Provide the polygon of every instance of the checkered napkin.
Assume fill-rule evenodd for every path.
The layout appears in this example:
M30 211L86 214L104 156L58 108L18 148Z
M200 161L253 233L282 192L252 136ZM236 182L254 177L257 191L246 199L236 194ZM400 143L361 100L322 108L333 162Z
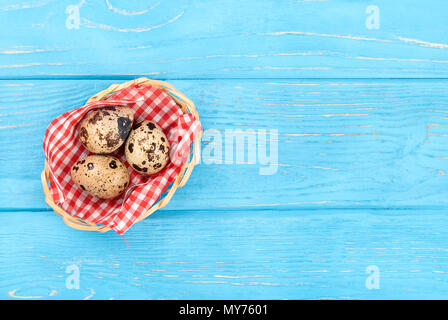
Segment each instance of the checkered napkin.
M202 130L199 121L191 114L183 114L179 107L171 97L159 88L134 84L114 94L106 100L88 103L81 107L63 114L52 121L47 129L44 139L43 146L51 177L50 189L54 202L62 207L66 212L90 222L104 224L120 234L126 232L158 199L179 173L182 166L187 161L193 140ZM154 121L162 128L170 143L170 163L160 172L151 176L144 176L133 171L125 160L122 147L112 155L117 157L124 162L130 173L130 183L128 189L119 197L108 200L99 199L84 192L71 181L70 170L72 166L78 160L91 154L81 143L78 134L78 125L88 111L102 106L125 105L134 110L134 123L146 120Z

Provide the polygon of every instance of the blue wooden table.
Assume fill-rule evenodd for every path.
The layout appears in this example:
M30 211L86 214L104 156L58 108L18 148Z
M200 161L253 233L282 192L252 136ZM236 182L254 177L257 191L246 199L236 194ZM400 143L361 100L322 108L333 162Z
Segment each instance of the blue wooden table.
M448 298L448 4L445 0L360 1L340 0L228 1L179 0L165 1L25 0L14 2L0 0L0 299L363 299ZM47 124L61 113L83 105L89 97L113 84L142 76L169 81L196 103L204 130L201 164L196 167L187 185L178 191L167 207L134 226L125 236L129 246L114 232L102 234L71 229L46 205L39 177L44 165L42 143ZM268 166L248 151L242 159L226 157L226 133L247 140L246 150L260 150L263 144L258 133L265 131L272 152L277 147L277 160L269 162L276 170L262 173Z

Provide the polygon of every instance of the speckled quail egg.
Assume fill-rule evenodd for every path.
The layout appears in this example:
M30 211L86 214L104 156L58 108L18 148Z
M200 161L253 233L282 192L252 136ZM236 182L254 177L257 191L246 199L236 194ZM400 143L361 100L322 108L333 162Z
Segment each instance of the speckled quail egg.
M161 128L153 122L145 120L135 125L131 131L125 145L125 153L126 159L133 169L140 174L149 175L154 174L162 170L166 166L169 161L169 150L170 146L167 138Z
M134 118L132 109L124 106L106 106L92 111L87 114L81 122L79 126L79 137L84 146L91 152L99 154L105 154L113 152L119 148L125 141L131 129Z
M72 179L81 189L98 198L107 199L113 198L121 194L125 190L129 183L130 176L126 167L120 160L112 156L100 155L92 155L76 162L71 169L71 175Z

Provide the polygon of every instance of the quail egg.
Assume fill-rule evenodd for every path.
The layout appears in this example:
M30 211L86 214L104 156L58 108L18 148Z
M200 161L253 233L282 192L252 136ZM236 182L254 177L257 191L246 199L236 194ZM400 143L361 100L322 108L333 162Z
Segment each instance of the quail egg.
M79 136L81 141L86 148L93 153L102 154L112 153L118 149L125 141L131 129L134 118L132 109L124 106L107 106L92 111L87 114L81 122L79 126Z
M148 175L154 174L161 171L166 166L169 161L169 150L170 146L167 137L159 126L153 122L145 120L135 125L131 131L125 145L125 153L126 159L132 168L137 172L141 174Z
M72 179L81 189L98 198L107 199L113 198L121 194L125 190L129 183L130 177L126 166L118 159L112 156L100 155L92 155L76 162L71 169L71 175Z

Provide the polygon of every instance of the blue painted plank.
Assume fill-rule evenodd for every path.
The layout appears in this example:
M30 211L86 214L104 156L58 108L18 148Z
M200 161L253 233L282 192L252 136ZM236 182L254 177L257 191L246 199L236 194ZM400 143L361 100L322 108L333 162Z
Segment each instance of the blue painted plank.
M447 80L388 79L336 80L298 80L293 78L446 78L448 37L442 26L446 24L446 1L407 1L405 11L401 2L379 0L368 14L369 1L229 1L219 5L205 1L146 2L102 1L24 1L12 4L0 0L0 79L29 79L25 81L0 80L0 286L0 296L7 299L35 298L46 299L237 299L374 299L447 298L446 195L447 126ZM44 204L39 177L43 165L42 138L49 121L63 112L82 105L87 98L118 80L130 79L139 74L176 80L171 82L196 102L206 134L202 143L203 158L186 187L178 191L168 207L135 226L126 235L130 248L115 234L86 233L70 229ZM261 140L250 140L251 130L279 130L267 139L279 144L274 175L260 175L260 158L236 160L216 153L227 129L249 139L246 147L260 149ZM368 290L366 270L369 266L379 271L379 289ZM80 288L71 290L65 285L72 269L80 270ZM365 19L379 9L379 28L368 29ZM79 8L79 29L73 18ZM32 79L60 79L56 81L38 81Z
M160 78L248 78L285 77L289 78L320 77L446 77L448 70L448 36L445 31L447 6L445 0L409 1L405 2L380 0L374 2L341 0L329 1L230 1L218 4L208 1L118 1L83 0L79 1L23 0L16 4L0 1L0 78L27 77L90 76L146 74Z
M0 87L0 248L0 295L7 299L33 298L50 299L215 299L219 298L276 299L374 299L447 298L446 279L446 167L447 105L446 80L270 80L171 81L195 101L208 136L204 138L202 150L215 143L210 137L229 129L244 135L247 129L278 129L279 165L276 175L259 175L260 164L232 163L200 164L186 187L178 191L168 207L133 227L125 236L130 248L115 233L99 234L71 230L44 204L39 178L43 163L41 146L43 134L50 120L63 112L83 104L87 97L117 81L107 80L65 81L1 81ZM380 273L380 289L367 289L368 266L377 267ZM80 289L67 289L66 280L74 272L67 268L80 268Z
M265 208L297 209L310 207L315 208L446 208L448 196L447 186L447 116L448 98L445 80L262 80L217 81L173 81L172 83L196 102L205 132L202 144L202 162L195 170L186 187L178 191L168 206L170 210L223 210L243 208L255 210ZM40 175L44 161L42 146L43 135L49 122L63 112L82 105L90 96L117 81L4 81L0 83L0 208L13 209L47 209L41 190ZM248 149L243 153L244 159L238 160L235 155L226 159L226 129L241 138L254 136L250 130L278 130L278 134L269 135L267 145L278 145L278 159L271 159L274 170L271 175L261 175L262 170L268 167L257 154L253 161L248 158ZM257 152L263 143L258 139L244 143L246 148L252 147Z
M311 299L446 299L448 295L447 237L448 218L444 211L370 210L304 210L302 211L229 211L219 215L214 212L160 212L138 224L126 236L129 248L118 235L111 233L101 234L78 231L65 226L51 212L1 212L0 217L0 298L5 299L19 299L24 297L46 299ZM379 289L368 289L365 282L369 276L365 271L370 265L379 272ZM79 289L68 289L65 282L74 275L73 268L78 268L80 277Z

